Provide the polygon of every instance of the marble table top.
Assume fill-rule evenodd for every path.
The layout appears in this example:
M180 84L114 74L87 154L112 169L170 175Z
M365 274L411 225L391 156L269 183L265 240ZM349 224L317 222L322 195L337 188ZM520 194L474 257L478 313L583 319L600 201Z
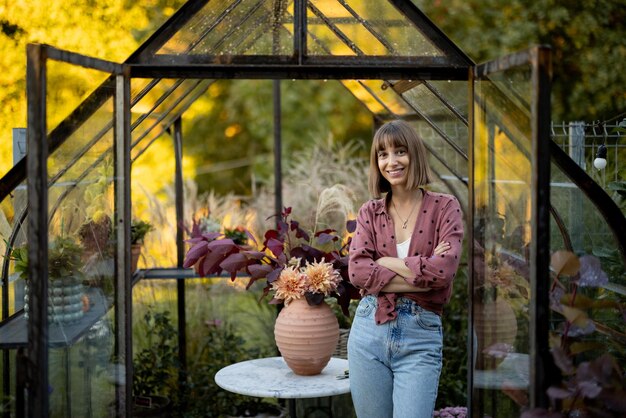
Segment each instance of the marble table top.
M332 358L321 374L313 376L300 376L293 373L288 367L282 357L272 357L241 362L223 368L216 373L215 380L218 386L231 392L250 396L288 399L305 398L312 398L344 394L350 392L349 379L337 379L337 376L343 376L348 367L348 360Z
M530 374L529 367L529 355L521 353L509 353L499 366L493 370L474 370L474 386L477 387L491 389L501 389L505 388L514 389L527 389L529 386Z

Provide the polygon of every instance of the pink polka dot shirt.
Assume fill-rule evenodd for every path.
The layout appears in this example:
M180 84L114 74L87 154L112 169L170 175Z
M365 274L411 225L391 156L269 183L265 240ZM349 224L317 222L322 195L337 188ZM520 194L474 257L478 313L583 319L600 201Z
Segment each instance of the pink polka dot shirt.
M400 296L416 301L421 307L441 315L443 311L443 307L450 299L452 283L457 271L462 251L463 232L462 213L458 200L454 196L425 191L409 247L408 256L403 260L415 277L405 278L406 282L417 287L431 289L427 292L403 293L384 293L380 291L397 274L391 270L377 264L375 260L382 257L398 257L393 220L388 212L385 198L366 202L360 209L357 219L357 227L350 246L349 267L349 277L353 285L360 289L362 295L377 295L378 307L375 317L377 323L381 324L396 318L395 306L396 300ZM433 252L436 246L443 241L450 243L450 249L444 254L435 256Z

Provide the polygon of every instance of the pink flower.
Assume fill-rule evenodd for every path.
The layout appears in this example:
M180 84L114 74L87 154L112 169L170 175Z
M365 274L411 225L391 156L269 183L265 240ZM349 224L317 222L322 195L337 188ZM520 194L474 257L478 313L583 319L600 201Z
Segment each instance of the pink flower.
M332 264L325 262L314 262L312 263L308 263L301 271L306 277L308 284L308 291L314 293L320 293L326 296L336 290L338 285L341 281L341 277L338 271L333 268Z
M288 266L282 270L278 279L272 283L272 289L275 293L274 298L283 300L286 305L290 303L292 300L299 299L302 297L308 288L307 283L303 274L299 272L298 268L294 266Z

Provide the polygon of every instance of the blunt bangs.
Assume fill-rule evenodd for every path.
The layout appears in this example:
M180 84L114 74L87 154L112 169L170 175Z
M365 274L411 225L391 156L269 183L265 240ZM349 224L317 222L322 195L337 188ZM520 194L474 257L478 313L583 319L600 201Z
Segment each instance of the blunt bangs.
M380 172L378 166L378 152L389 147L405 147L410 157L409 178L407 184L408 189L413 190L432 182L433 176L428 161L427 151L421 139L411 125L401 120L394 120L383 125L377 130L373 138L370 156L370 165L368 187L371 195L375 198L380 198L382 193L388 193L391 189L390 185Z

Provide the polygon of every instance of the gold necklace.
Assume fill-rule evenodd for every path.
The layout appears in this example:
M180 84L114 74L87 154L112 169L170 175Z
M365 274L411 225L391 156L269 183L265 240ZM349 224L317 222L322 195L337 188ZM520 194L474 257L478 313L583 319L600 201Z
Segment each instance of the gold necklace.
M419 202L419 199L417 199L414 204L407 218L403 221L402 225L402 229L407 229L407 225L410 218L416 207L418 202ZM392 198L392 203L393 207L402 222L402 217L399 212Z

